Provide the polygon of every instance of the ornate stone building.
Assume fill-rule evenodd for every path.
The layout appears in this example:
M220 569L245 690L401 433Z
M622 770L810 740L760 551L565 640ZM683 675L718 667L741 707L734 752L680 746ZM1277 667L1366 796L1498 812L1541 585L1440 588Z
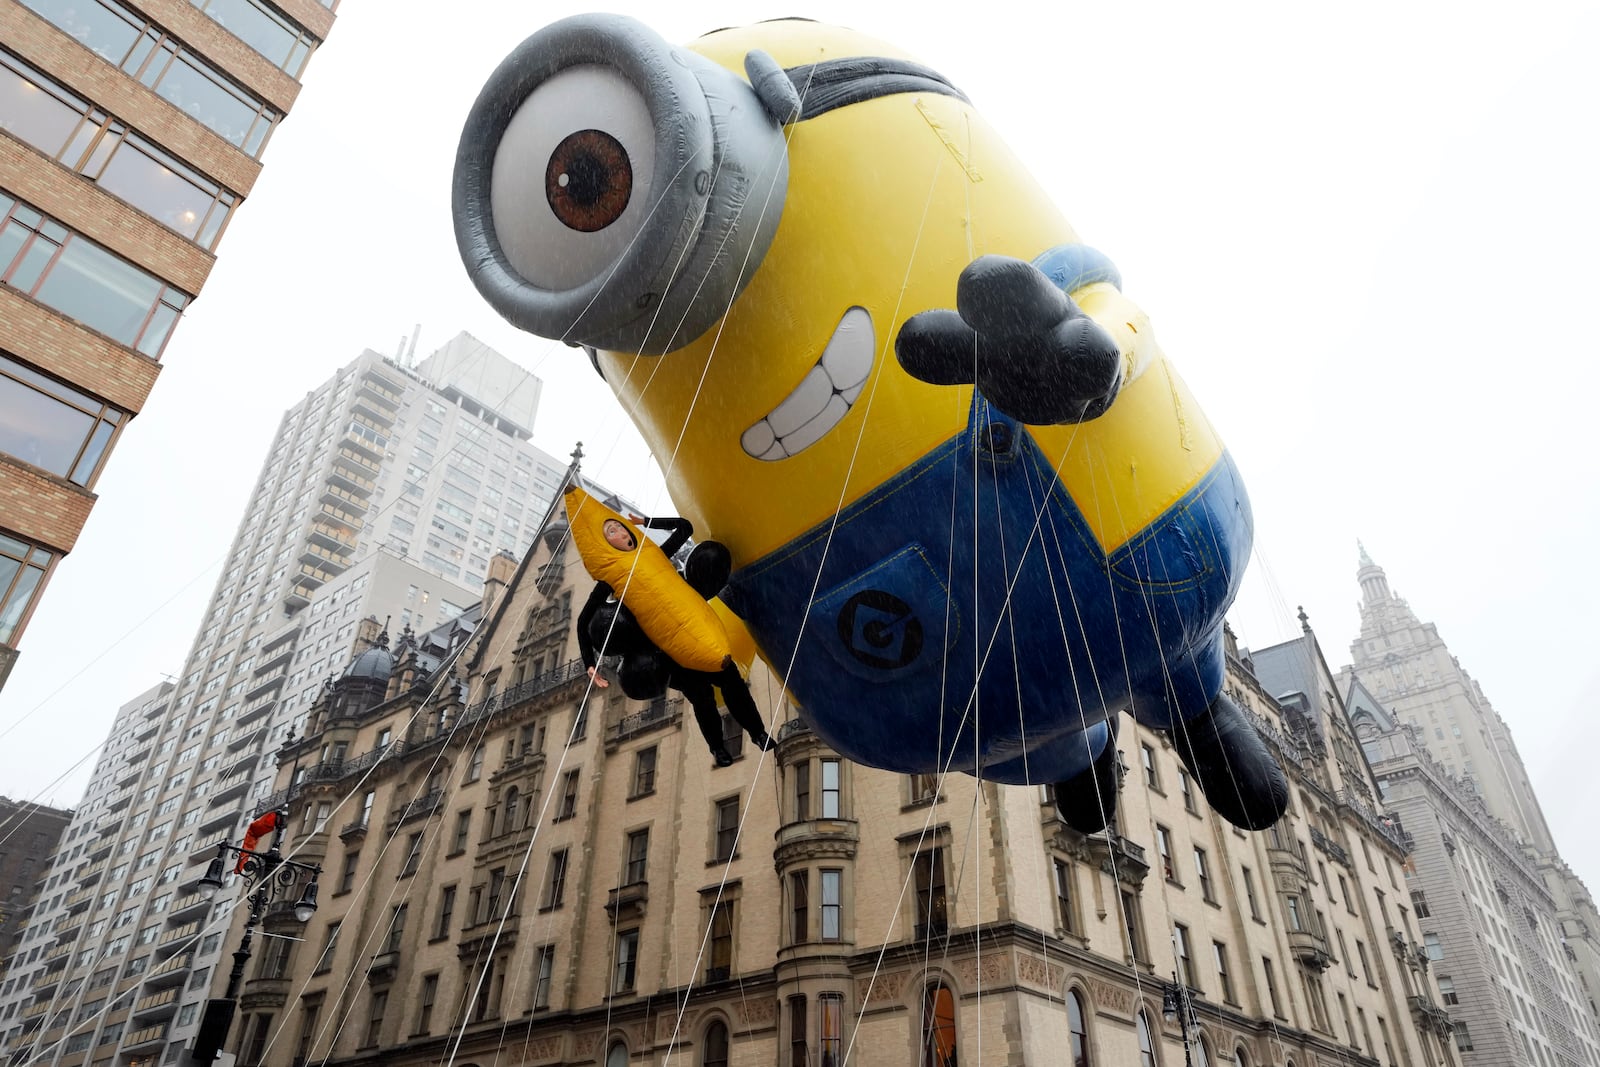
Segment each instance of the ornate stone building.
M1449 773L1420 740L1421 728L1399 721L1358 681L1354 681L1347 705L1390 812L1403 827L1413 858L1406 871L1406 888L1443 1000L1460 1019L1454 1033L1467 1065L1527 1064L1536 1067L1592 1067L1600 1062L1600 1039L1575 957L1564 941L1556 898L1548 891L1543 874L1513 828L1495 817L1483 796Z
M1127 722L1119 741L1123 767L1118 822L1088 837L1063 825L1042 789L983 784L966 775L902 776L850 764L819 742L758 664L750 680L779 744L764 754L729 730L736 762L717 769L679 700L630 701L617 685L593 690L574 651L571 606L591 589L557 513L512 576L488 582L480 621L469 637L424 656L414 635L363 655L313 709L304 737L281 750L278 804L289 812L284 853L323 866L319 911L302 927L286 903L268 911L264 932L280 934L249 961L230 1044L242 1064L628 1064L939 1064L1200 1064L1431 1067L1459 1064L1402 888L1402 837L1376 813L1375 788L1336 701L1285 710L1232 649L1229 690L1260 719L1294 783L1292 811L1269 833L1244 834L1214 816L1168 746ZM1349 740L1354 760L1336 759L1333 736ZM238 945L244 916L237 911L224 946Z
M1385 572L1362 549L1358 576L1362 591L1361 636L1351 644L1352 661L1341 691L1349 692L1352 677L1401 724L1407 726L1410 746L1427 753L1439 775L1475 798L1474 802L1520 843L1526 862L1537 870L1544 888L1539 895L1553 901L1557 936L1564 954L1575 967L1590 1026L1600 1021L1600 916L1588 888L1560 855L1511 732L1480 687L1448 649L1433 623L1423 623L1404 599L1391 591Z

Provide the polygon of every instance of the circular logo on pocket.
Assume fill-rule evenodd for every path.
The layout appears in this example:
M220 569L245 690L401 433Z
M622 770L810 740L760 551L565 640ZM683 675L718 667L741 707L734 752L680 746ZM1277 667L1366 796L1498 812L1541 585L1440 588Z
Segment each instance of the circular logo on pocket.
M924 629L910 605L898 597L883 590L869 589L856 594L846 601L839 611L837 622L839 637L850 654L863 665L880 670L893 670L910 664L919 656L924 644Z

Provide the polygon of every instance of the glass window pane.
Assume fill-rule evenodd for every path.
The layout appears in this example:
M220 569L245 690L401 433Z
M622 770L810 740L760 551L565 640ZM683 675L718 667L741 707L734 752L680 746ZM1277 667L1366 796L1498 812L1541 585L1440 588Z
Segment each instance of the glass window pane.
M115 428L113 424L101 421L97 424L93 437L69 478L78 485L87 485L91 482Z
M55 87L42 79L22 73L18 62L0 53L0 128L51 157L56 157L81 121L81 101L77 107L62 100Z
M203 4L196 1L210 17L252 48L292 75L299 75L299 66L289 70L290 62L300 41L300 30L291 27L287 20L266 8L257 0L209 0Z
M0 605L0 642L10 642L32 600L33 595L44 575L44 569L29 565L22 570L4 603ZM10 561L0 561L1 565Z
M203 70L185 53L180 53L154 88L158 94L236 146L244 146L258 113L258 107L241 99L239 94L208 71Z
M96 0L81 0L77 3L62 3L57 0L21 0L25 5L92 50L115 65L119 66L143 28L128 12L115 10Z
M191 238L195 236L213 198L212 194L198 187L182 173L158 161L144 145L130 137L123 140L98 180L100 185L134 206L144 211L178 233Z
M25 292L31 292L59 246L54 243L41 237L36 239L27 247L9 280L10 284L16 288Z
M74 238L67 245L58 261L40 286L36 295L40 301L125 344L134 343L162 288L155 278L80 238Z
M85 439L94 427L95 419L4 375L0 375L0 450L28 463L64 477L70 473Z

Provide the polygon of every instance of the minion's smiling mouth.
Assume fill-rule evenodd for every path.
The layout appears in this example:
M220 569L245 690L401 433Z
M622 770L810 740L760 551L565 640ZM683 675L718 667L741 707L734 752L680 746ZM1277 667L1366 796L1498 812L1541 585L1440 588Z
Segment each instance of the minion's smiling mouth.
M791 393L768 414L741 434L741 446L750 457L773 462L790 457L808 448L836 426L853 405L872 369L875 341L871 317L862 307L852 307L846 311L816 363Z

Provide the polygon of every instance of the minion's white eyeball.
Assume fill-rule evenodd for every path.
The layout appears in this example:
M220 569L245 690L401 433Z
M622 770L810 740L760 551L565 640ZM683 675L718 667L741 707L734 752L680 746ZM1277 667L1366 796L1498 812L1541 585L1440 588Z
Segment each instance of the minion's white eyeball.
M597 65L580 65L564 69L538 86L513 114L493 158L489 200L497 238L508 262L531 284L549 290L569 290L590 281L620 259L642 228L653 184L655 135L646 101L631 82L613 70Z

